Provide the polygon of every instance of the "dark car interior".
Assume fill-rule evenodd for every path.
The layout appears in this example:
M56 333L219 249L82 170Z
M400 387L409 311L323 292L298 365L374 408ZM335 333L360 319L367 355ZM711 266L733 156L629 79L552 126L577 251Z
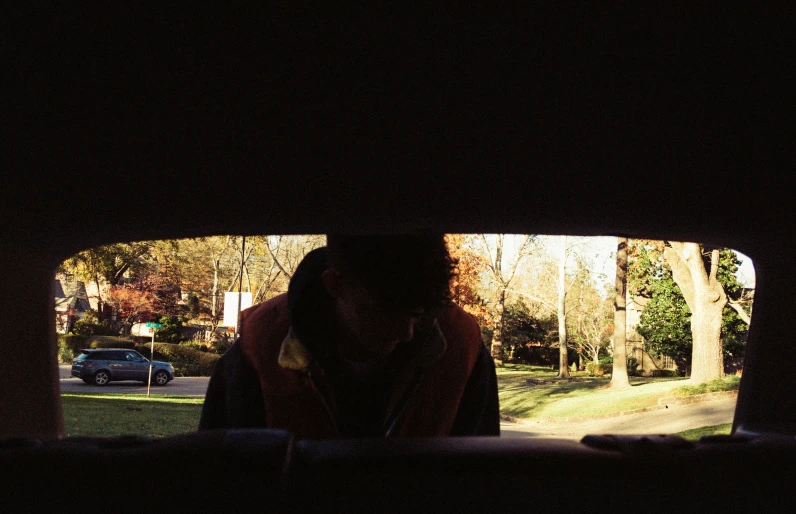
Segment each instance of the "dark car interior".
M0 354L0 459L5 478L0 511L84 510L76 496L113 511L143 510L128 493L147 498L147 508L200 512L220 509L352 512L555 510L642 511L793 511L796 480L796 347L793 343L794 240L793 161L793 33L773 7L747 6L747 10L665 6L635 10L556 4L454 11L439 8L285 7L250 4L213 9L196 5L112 3L89 9L61 5L21 7L6 18L2 201L2 295ZM235 234L396 233L427 227L451 233L508 233L604 235L707 242L737 249L755 261L755 308L731 435L691 442L660 434L586 436L583 440L479 438L299 441L280 430L212 430L165 439L64 437L53 316L54 272L61 261L81 250L113 242Z

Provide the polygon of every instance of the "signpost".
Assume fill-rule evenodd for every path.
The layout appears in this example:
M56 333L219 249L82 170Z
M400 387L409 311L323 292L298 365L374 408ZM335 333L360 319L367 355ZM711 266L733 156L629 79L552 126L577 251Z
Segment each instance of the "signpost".
M151 383L153 363L154 357L154 349L155 335L156 329L162 328L162 324L158 323L151 322L147 322L146 326L153 329L152 332L151 351L149 369L148 383L147 394L147 398L149 398L150 394Z

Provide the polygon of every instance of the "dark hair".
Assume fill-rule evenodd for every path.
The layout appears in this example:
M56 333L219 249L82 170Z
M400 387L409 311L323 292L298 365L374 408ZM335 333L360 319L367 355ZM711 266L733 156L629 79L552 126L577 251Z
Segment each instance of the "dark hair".
M420 308L433 313L448 305L451 299L450 283L455 267L455 261L451 258L446 245L444 234L429 232L420 232L411 234L389 235L351 235L327 234L328 265L357 280L388 310L399 311L410 311Z

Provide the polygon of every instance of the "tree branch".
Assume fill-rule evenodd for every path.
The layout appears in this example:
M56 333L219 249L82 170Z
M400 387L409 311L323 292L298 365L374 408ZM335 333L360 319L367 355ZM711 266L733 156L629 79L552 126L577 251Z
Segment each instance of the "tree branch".
M491 249L486 238L486 234L479 234L486 250L486 253L488 257L487 261L487 265L491 271L493 275L497 277L497 272L492 258Z
M511 268L509 276L505 281L506 284L510 283L513 278L519 263L519 262L525 254L525 249L531 239L531 235L526 235L525 239L522 242L517 253L517 256Z
M743 322L744 321L749 326L751 322L750 316L743 310L742 306L731 299L727 296L728 301L728 305L736 311Z
M292 274L287 271L282 265L279 261L274 253L270 247L270 244L265 245L273 261L277 266L281 272L285 274L288 278L292 278ZM277 245L277 249L278 247L280 245Z
M714 284L717 279L717 275L719 264L719 249L712 249L711 256L711 261L709 279L709 284Z

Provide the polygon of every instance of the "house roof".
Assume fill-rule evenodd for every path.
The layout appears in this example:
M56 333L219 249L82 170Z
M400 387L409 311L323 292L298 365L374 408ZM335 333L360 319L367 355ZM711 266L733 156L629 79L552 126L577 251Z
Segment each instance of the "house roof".
M55 310L64 312L71 308L78 312L85 312L91 309L86 290L85 285L82 281L76 281L70 282L56 279L54 291L55 303Z

